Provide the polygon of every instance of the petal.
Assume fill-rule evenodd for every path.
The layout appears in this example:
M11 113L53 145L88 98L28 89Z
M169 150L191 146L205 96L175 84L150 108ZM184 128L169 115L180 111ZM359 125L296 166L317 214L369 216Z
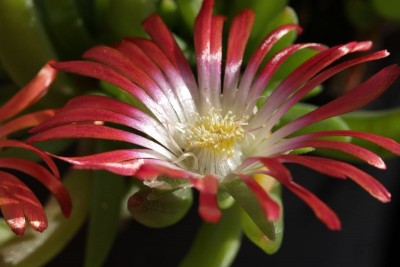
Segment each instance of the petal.
M191 179L192 185L198 190L200 194L199 199L199 213L203 220L207 222L213 223L217 223L221 218L222 214L218 206L217 196L218 188L218 179L215 175L207 175L200 179Z
M40 99L44 95L45 95L49 87L55 79L57 72L50 65L54 61L50 61L42 68L32 81L31 81L0 108L0 122L3 122L17 114Z
M240 71L243 59L243 55L249 38L254 21L255 13L251 10L244 10L233 18L229 32L226 63L224 79L223 90L223 105L225 109L229 110L230 106L232 106L233 100L236 93L238 86Z
M295 30L299 33L301 32L301 28L295 24L287 24L289 25L284 25L278 28L269 34L262 42L254 53L249 61L241 79L239 86L238 93L235 99L237 101L246 101L247 97L250 87L253 81L259 67L262 62L267 54L276 43L284 36L291 31ZM235 106L244 106L237 103L235 103Z
M340 151L346 153L364 161L369 164L377 168L384 169L386 168L384 161L378 156L374 153L364 148L354 144L336 141L324 140L311 140L307 137L301 136L288 139L281 142L276 145L269 148L267 153L270 155L282 154L286 152L291 151L295 149L312 147L313 148L319 148L330 149Z
M161 106L168 116L176 120L179 115L183 113L183 112L179 104L174 106L170 102L165 94L151 78L136 64L119 51L113 48L105 46L96 46L86 51L82 57L93 60L112 68L133 82L147 93L156 102Z
M143 27L152 39L165 54L168 58L176 67L179 71L182 78L183 78L186 85L189 89L193 97L196 102L198 101L198 97L197 86L193 73L182 51L175 40L172 34L162 20L156 13L148 18L142 23Z
M95 62L77 61L70 61L68 62L64 62L56 63L52 65L57 69L63 71L77 74L91 77L106 81L115 85L125 90L137 98L161 121L167 117L163 110L158 107L158 104L151 99L146 93L134 84L128 79L110 68L101 64Z
M340 97L300 117L288 124L282 127L271 135L270 138L271 142L275 142L296 131L306 126L322 120L350 112L364 106L369 103L380 95L396 80L400 73L400 68L396 65L392 65L383 69L351 91Z
M9 191L7 187L2 186L0 181L0 208L3 215L7 224L13 232L19 235L23 235L26 225L26 221L22 210L18 202L15 198L11 191Z
M29 138L26 142L32 143L51 140L71 138L91 138L108 140L121 141L139 145L143 147L151 149L158 152L164 156L169 159L175 159L175 156L168 150L162 146L146 138L139 135L122 130L100 125L90 124L72 124L70 125L64 125L53 128L36 134Z
M282 82L279 85L271 94L261 108L253 118L250 124L250 128L257 128L265 124L265 122L284 101L291 95L303 84L327 66L345 55L353 52L367 50L371 47L371 42L353 42L347 44L334 47L326 50L314 56L302 64L297 68Z
M40 232L44 231L48 225L47 219L43 207L40 202L31 190L27 186L14 176L6 172L0 171L1 180L0 181L0 187L5 187L10 193L14 195L15 200L19 201L19 205L23 212L26 218L33 229Z
M120 175L129 176L133 176L136 172L142 163L141 159L164 159L164 157L155 152L151 150L141 149L127 149L125 150L115 150L96 154L87 156L77 157L64 157L53 155L55 157L62 160L74 165L74 168L81 169L101 169L109 171Z
M267 174L278 180L278 181L308 204L315 214L329 229L334 230L338 230L342 227L340 221L335 213L324 203L312 193L303 187L293 181L290 173L277 159L269 158L258 158L268 169Z
M307 82L296 92L281 106L277 112L275 112L268 122L269 127L265 127L265 131L270 131L272 128L291 107L299 101L309 92L314 88L333 76L338 73L355 65L369 61L380 59L389 55L387 51L383 50L361 57L338 64L323 71Z
M54 195L58 202L64 214L67 218L70 215L72 206L70 197L68 192L59 179L52 175L47 169L40 165L23 159L13 158L0 158L0 167L5 168L12 169L23 172L33 177L41 183Z
M251 176L245 175L241 174L243 175L240 175L241 179L244 181L254 194L257 198L259 203L263 210L265 215L268 220L273 221L275 221L279 219L281 215L280 214L281 210L279 204L272 199L269 195Z
M0 126L0 138L6 137L8 135L22 129L29 128L35 126L44 121L54 116L55 112L54 110L44 110L42 111L36 112L21 116L10 121Z
M8 147L9 148L11 147L25 149L33 152L37 155L45 162L52 172L55 178L60 179L60 175L57 167L53 160L44 152L40 150L35 147L25 143L17 140L12 140L6 139L4 140L0 140L0 148L4 148Z
M385 187L371 176L355 167L347 163L325 158L310 156L284 155L276 157L286 162L290 162L295 163L302 165L319 172L331 176L341 178L348 177L354 181L358 184L365 190L371 194L372 196L385 203L390 201L391 196Z

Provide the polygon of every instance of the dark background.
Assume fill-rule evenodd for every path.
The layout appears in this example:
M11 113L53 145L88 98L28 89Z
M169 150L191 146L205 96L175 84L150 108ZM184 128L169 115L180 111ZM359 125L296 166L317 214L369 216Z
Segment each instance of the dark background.
M388 171L377 170L363 165L358 165L380 181L392 192L392 203L383 204L376 200L351 181L337 181L304 169L291 168L293 175L297 181L314 192L336 212L342 221L342 230L338 232L330 231L316 218L307 205L288 191L283 190L285 232L282 247L275 255L267 255L244 237L240 251L233 265L234 267L251 266L266 266L349 267L358 266L367 267L400 266L400 258L395 247L399 239L400 184L400 159L387 160ZM348 42L354 40L373 39L376 44L374 50L385 48L392 52L391 57L376 63L368 63L369 68L365 73L373 72L385 65L399 61L400 33L398 23L383 20L379 22L376 28L361 32L350 23L344 12L343 1L328 0L324 1L299 0L290 2L299 15L300 23L304 30L298 41L305 42L310 41L333 45ZM192 210L180 223L165 229L155 230L144 227L132 220L122 227L105 267L144 266L176 266L188 248L201 222L194 204ZM63 252L47 266L79 266L84 254L85 227L80 232ZM367 108L382 109L400 105L399 85L396 84L378 100ZM310 101L319 105L330 99L334 92L336 84L328 83L326 93Z

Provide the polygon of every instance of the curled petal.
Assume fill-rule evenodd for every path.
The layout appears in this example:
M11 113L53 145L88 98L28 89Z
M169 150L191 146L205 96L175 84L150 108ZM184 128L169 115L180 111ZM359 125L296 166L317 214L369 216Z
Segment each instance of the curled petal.
M20 208L23 212L26 218L33 229L37 231L41 232L47 228L47 219L43 208L40 202L33 193L27 186L14 176L6 172L0 171L1 180L0 181L0 187L6 189L9 193L9 195L13 195L15 201L17 201ZM7 222L10 219L5 216ZM22 221L22 219L18 219L17 221ZM13 202L12 200L9 201Z
M50 61L43 67L35 77L35 78L31 81L0 108L0 122L3 122L17 114L27 107L31 105L41 98L47 91L49 87L52 83L56 77L57 71L50 66L54 61Z
M391 195L385 187L371 176L355 167L347 163L325 158L309 156L283 155L276 157L285 162L290 162L299 164L329 176L337 177L341 178L345 177L349 177L351 179L372 195L372 196L385 203L390 201Z
M299 197L308 204L315 214L329 229L334 230L338 230L342 227L340 221L335 213L324 203L317 197L312 193L303 187L293 181L291 175L287 169L276 159L272 158L258 158L264 164L267 169L266 173L276 179L288 189Z
M67 190L63 185L60 180L53 176L47 169L40 165L23 159L13 158L0 158L0 168L5 168L17 170L25 173L33 177L41 183L54 195L58 202L65 216L69 217L72 207L70 196Z
M7 224L13 232L19 235L23 235L26 226L26 222L25 217L21 208L18 202L15 198L13 194L9 191L7 187L2 186L0 182L0 208L3 215Z

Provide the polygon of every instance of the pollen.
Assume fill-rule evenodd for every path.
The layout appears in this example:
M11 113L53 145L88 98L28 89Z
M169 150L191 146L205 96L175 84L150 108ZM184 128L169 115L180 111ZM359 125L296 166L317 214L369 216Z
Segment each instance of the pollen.
M198 115L194 122L186 125L184 134L187 146L187 150L192 150L197 148L201 149L205 149L216 154L223 155L230 158L235 152L235 147L238 142L244 138L245 134L244 126L247 125L247 117L243 117L239 118L233 115L231 111L224 115L222 115L220 111L211 110L207 115L202 116Z

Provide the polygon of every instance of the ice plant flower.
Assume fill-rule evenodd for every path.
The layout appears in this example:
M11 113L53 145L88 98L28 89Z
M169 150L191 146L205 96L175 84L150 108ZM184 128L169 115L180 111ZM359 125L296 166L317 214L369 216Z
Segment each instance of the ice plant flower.
M194 41L197 60L197 78L193 73L171 33L157 14L151 16L142 23L151 39L129 37L113 46L97 46L88 50L84 55L87 61L60 62L53 65L57 69L100 79L116 85L135 97L147 108L146 113L129 104L105 96L87 95L74 98L54 117L33 129L30 142L67 138L92 138L121 141L133 144L133 148L121 149L80 157L60 157L79 168L88 169L103 169L122 175L134 176L155 187L163 184L156 178L163 175L184 180L199 191L199 212L203 219L210 222L217 222L221 216L216 197L219 188L223 189L225 184L236 179L242 179L257 198L268 220L277 220L280 216L280 207L253 177L257 174L266 174L274 178L308 204L319 219L331 229L340 229L340 222L336 214L315 195L294 181L284 163L295 163L336 178L350 178L383 203L390 201L390 194L383 185L366 173L345 162L322 157L290 153L301 148L323 148L345 152L378 168L385 169L385 164L379 156L357 145L325 138L335 136L345 136L367 140L396 153L400 154L400 144L387 138L367 133L349 130L329 130L293 136L296 131L314 123L358 109L373 100L388 88L399 75L399 66L393 65L385 68L351 91L277 129L276 125L285 113L315 87L334 75L354 65L388 56L387 51L380 51L333 65L335 61L350 53L369 50L372 42L353 42L329 48L312 43L290 45L277 53L263 66L263 60L274 44L290 31L300 32L298 25L287 25L279 27L263 40L245 66L241 66L244 52L251 30L255 14L250 10L244 10L233 19L229 32L226 55L222 52L222 31L225 17L212 14L214 1L205 0L195 23ZM274 89L261 107L256 105L264 89L280 66L290 55L303 48L315 49L319 52L296 69Z
M34 178L44 185L57 199L65 216L69 216L71 209L71 200L68 192L60 180L59 172L54 162L47 154L35 147L22 141L7 138L10 134L23 129L35 126L54 115L54 110L45 110L31 113L15 118L15 116L33 104L44 96L56 76L56 72L48 62L40 71L36 77L0 108L0 149L16 148L30 151L40 157L47 166L47 168L37 163L25 159L12 157L6 157L0 154L0 209L5 220L11 230L20 235L24 233L26 226L26 219L34 230L41 232L46 229L48 224L46 215L42 205L35 195L29 188L29 187L15 176L14 171L10 172L6 170L13 170L21 172Z

